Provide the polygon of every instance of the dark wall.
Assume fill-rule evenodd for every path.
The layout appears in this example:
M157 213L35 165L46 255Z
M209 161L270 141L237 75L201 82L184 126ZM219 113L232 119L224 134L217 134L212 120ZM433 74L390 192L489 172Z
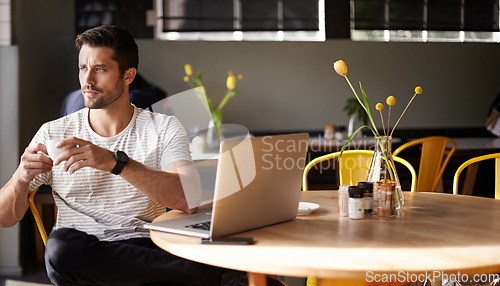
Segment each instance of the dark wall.
M42 123L58 117L62 100L67 93L79 87L77 75L77 54L74 48L74 1L62 0L31 1L27 0L17 0L12 2L13 8L13 41L19 48L19 54L20 132L20 152L22 152L29 143L32 137Z

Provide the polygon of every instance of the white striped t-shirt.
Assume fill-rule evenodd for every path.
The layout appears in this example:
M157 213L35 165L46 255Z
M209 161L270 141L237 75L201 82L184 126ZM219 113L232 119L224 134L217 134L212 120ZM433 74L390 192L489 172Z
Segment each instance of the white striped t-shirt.
M74 228L96 236L101 240L109 241L127 239L135 237L148 237L150 233L142 228L143 224L150 221L166 211L164 207L149 198L120 177L109 172L97 170L89 167L82 168L71 175L63 170L63 163L53 167L51 172L38 175L31 183L30 189L34 190L42 184L51 185L58 210L56 228L66 227ZM85 108L62 118L43 124L32 140L32 143L44 143L49 139L61 139L72 136L85 140L112 151L120 150L125 152L130 158L142 163L149 168L157 170L164 170L169 163L182 160L191 161L187 134L183 127L176 117L151 112L134 107L134 115L128 126L118 135L111 137L103 137L94 132L89 125L88 117L89 109ZM165 193L170 190L165 186Z

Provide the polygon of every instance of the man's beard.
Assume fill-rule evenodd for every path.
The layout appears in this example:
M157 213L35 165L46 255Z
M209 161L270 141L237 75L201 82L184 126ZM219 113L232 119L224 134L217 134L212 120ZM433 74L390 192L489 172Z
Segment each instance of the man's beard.
M85 86L82 90L90 90L98 92L100 96L98 97L92 102L84 96L85 106L91 109L100 109L104 108L108 106L120 98L124 94L123 80L120 79L116 82L115 86L112 90L104 91L101 89L91 86Z

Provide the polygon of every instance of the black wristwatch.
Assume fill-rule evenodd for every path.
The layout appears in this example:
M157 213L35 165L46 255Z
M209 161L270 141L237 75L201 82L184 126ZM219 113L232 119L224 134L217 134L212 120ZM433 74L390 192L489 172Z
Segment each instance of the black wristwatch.
M128 163L129 159L128 155L124 152L119 150L114 153L114 157L116 161L116 164L112 170L110 171L112 174L119 175L127 163Z

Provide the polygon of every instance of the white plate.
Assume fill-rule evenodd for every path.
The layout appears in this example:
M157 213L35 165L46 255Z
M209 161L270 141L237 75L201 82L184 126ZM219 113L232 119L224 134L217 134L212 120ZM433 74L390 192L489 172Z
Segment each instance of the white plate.
M319 205L314 203L306 202L299 202L298 211L298 215L306 215L310 213L319 208Z

